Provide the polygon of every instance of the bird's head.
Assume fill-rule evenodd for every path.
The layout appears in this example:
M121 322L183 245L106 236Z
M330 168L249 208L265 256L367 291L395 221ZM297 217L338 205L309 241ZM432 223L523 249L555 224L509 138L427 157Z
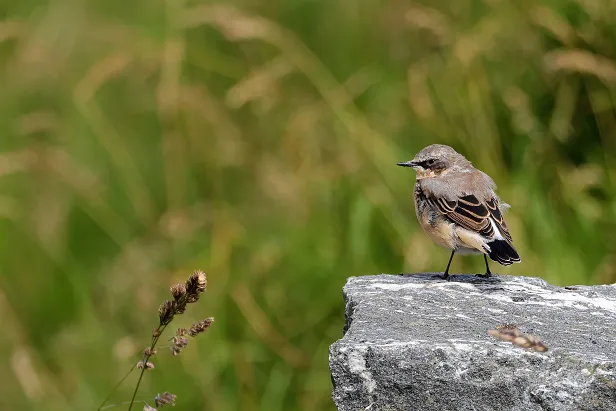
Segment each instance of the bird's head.
M405 167L411 167L417 171L417 179L436 177L441 176L453 171L462 171L470 169L472 165L466 158L447 145L435 144L423 148L411 161L397 163L397 165Z

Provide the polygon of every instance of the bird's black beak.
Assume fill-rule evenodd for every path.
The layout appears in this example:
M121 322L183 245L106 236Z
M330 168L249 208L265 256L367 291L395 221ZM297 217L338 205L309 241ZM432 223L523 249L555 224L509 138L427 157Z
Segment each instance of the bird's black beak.
M406 162L401 162L397 163L398 166L407 167L415 168L418 164L416 162L412 161L408 161Z

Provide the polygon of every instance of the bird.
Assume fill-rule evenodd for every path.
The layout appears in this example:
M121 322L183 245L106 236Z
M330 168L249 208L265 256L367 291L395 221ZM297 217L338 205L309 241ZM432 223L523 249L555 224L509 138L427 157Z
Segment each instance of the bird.
M496 186L493 180L485 173L475 168L469 160L449 146L440 144L432 144L421 150L412 160L397 163L398 166L413 168L416 172L416 181L414 189L414 202L417 219L425 233L436 243L452 251L442 279L450 280L449 269L455 253L466 254L483 254L487 272L476 276L487 278L492 276L487 257L505 266L522 261L513 244L513 240L503 216L509 205L501 202L495 192Z

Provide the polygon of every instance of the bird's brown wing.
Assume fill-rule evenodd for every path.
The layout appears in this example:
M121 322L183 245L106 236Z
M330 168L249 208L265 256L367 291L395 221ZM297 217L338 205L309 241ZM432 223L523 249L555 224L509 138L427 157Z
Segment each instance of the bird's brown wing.
M493 226L490 222L490 218L494 221L495 225L503 237L510 243L513 241L499 207L499 202L497 198L493 197L488 200L480 201L475 195L466 195L456 200L448 200L442 197L427 196L427 200L444 215L454 222L465 228L478 233L486 237L491 238L495 235Z
M501 211L498 199L493 197L489 200L485 201L485 205L486 205L494 222L504 238L510 243L512 243L512 237L509 231Z

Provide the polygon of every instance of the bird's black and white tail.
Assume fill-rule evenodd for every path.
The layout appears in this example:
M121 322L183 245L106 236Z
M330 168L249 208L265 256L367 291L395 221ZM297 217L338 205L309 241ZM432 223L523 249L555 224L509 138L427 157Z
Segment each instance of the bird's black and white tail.
M494 261L506 266L521 261L521 260L515 248L509 243L505 240L500 239L496 239L486 244L489 246L488 256Z

